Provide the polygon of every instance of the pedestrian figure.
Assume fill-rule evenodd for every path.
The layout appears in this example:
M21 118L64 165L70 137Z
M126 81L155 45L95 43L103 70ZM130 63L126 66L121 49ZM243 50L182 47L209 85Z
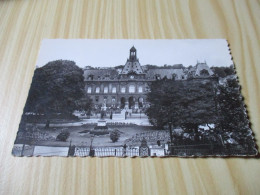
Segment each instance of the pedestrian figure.
M104 111L102 109L101 114L101 119L105 118L104 117Z
M111 110L110 117L111 121L113 117L113 112Z

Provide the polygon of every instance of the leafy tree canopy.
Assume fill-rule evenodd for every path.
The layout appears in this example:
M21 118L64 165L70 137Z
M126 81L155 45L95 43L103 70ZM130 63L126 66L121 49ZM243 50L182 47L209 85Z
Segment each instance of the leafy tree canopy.
M242 97L240 93L240 87L238 84L236 79L228 79L226 83L226 85L220 85L218 88L218 94L217 99L219 106L220 116L220 120L222 128L225 131L244 131L244 132L248 130L249 126L246 113L243 102Z
M217 77L221 77L223 78L229 75L235 74L235 72L232 66L228 67L213 67L211 68L214 73Z
M72 113L76 106L75 101L83 97L84 93L84 83L83 70L78 67L73 61L62 60L58 60L47 63L45 66L36 69L34 75L25 108L24 112L32 112L47 115L51 113Z
M215 90L213 86L215 81L211 79L205 80L192 80L183 81L165 80L159 80L152 83L150 87L151 91L147 95L147 99L150 103L150 107L146 111L151 123L157 126L162 127L168 123L168 122L172 122L174 126L185 126L187 130L191 130L196 131L199 124L212 123L216 122Z

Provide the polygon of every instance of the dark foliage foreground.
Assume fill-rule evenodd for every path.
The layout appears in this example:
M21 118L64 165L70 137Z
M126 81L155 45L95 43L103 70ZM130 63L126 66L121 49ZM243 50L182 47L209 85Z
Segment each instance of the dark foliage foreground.
M185 131L180 134L174 134L174 144L177 145L210 144L225 145L228 147L241 147L241 150L255 152L255 145L242 98L240 92L240 88L235 77L231 77L226 79L224 83L220 84L216 78L193 79L182 81L167 80L167 79L157 81L152 83L150 87L151 91L147 94L147 99L151 104L146 112L152 124L161 128L167 128L167 125L170 121L174 127L180 127ZM201 125L208 126L209 130L206 131L198 127Z

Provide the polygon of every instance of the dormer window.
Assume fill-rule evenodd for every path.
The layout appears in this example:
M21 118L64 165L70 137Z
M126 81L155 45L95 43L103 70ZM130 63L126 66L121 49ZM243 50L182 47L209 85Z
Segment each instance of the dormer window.
M155 77L156 80L160 80L161 79L159 74L156 74Z
M88 80L93 80L94 79L94 75L89 75L88 78Z

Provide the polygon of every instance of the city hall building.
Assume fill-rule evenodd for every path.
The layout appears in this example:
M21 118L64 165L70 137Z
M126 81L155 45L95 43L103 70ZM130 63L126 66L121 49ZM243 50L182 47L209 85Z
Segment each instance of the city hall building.
M186 80L189 75L200 76L200 70L207 70L210 77L213 73L212 72L206 64L207 63L198 63L194 68L189 70L186 68L165 68L161 67L155 68L147 68L147 66L141 66L141 65L137 56L137 51L135 47L131 47L129 56L123 68L98 68L88 67L84 69L85 88L87 96L91 98L96 108L100 108L105 110L108 108L122 109L126 108L133 109L145 108L149 105L146 101L146 94L149 90L149 83L163 78L179 80Z

